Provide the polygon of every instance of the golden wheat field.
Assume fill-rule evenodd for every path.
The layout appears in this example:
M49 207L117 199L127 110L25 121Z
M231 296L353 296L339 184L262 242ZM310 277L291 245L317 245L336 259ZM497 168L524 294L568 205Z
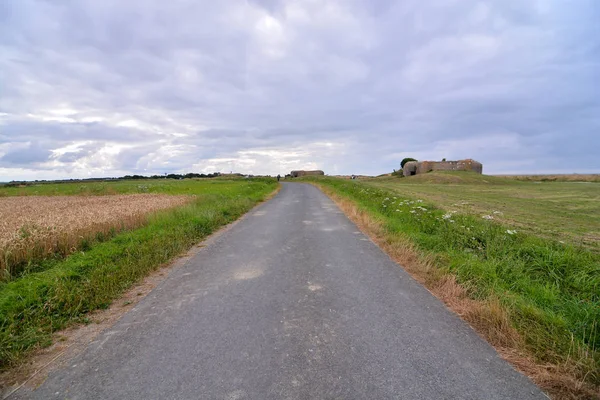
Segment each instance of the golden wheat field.
M0 197L0 272L9 273L12 266L37 258L56 253L65 255L77 250L78 246L84 241L122 230L135 228L144 224L149 213L182 205L191 200L190 196L174 196L159 194L134 194L130 195L95 196L48 196Z

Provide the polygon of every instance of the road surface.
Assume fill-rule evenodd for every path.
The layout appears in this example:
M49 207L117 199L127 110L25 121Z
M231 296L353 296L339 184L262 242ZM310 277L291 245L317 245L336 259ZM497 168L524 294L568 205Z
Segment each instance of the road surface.
M113 326L104 332L82 353L60 370L53 372L36 391L19 391L15 397L49 399L365 399L546 399L538 388L499 357L494 350L470 328L414 280L359 231L326 196L311 185L285 182L280 193L212 241L185 265L173 271L167 279Z

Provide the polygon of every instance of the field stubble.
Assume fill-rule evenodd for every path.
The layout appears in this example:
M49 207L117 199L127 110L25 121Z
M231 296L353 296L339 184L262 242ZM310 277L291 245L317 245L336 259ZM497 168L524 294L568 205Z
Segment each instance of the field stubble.
M0 197L0 273L6 278L21 272L29 261L56 255L65 256L87 246L90 241L107 238L120 231L137 228L145 223L149 213L182 205L190 201L190 196L173 196L158 194L137 194L133 195L98 196L52 196Z
M600 182L600 174L546 174L542 175L498 175L498 177L517 180L521 181L546 182Z

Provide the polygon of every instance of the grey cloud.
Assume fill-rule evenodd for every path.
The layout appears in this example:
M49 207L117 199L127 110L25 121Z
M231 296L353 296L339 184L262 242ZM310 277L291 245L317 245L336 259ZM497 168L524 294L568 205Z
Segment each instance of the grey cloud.
M122 127L116 127L97 122L91 123L63 123L52 121L18 120L13 120L2 129L2 136L0 136L0 143L37 141L42 140L46 142L55 142L57 145L74 141L85 141L89 140L102 141L111 141L123 143L148 141L149 140L158 140L161 136L153 133L137 129Z
M173 0L167 6L161 1L74 0L65 2L10 0L0 12L0 72L5 78L0 96L0 111L9 115L0 120L0 143L12 148L19 143L43 141L48 151L83 142L99 144L63 154L56 160L66 165L107 165L106 173L185 170L227 159L241 159L238 165L268 174L277 165L313 165L345 173L380 173L396 168L400 157L413 154L426 158L463 156L481 159L488 173L558 171L565 165L577 165L586 170L599 170L592 148L599 146L600 98L595 88L600 76L600 11L593 0L577 0L568 4L512 0L444 2L428 1L359 0L322 2L271 0L228 2ZM48 118L62 109L73 109L69 122ZM97 157L109 145L119 149ZM329 151L319 144L337 145ZM519 163L525 156L536 162ZM41 168L32 160L30 168Z
M92 155L103 147L104 147L104 143L90 143L77 148L75 151L68 151L55 158L60 162L63 163L71 163L81 159Z
M40 164L48 160L51 154L51 152L46 148L37 144L29 144L24 146L20 146L15 149L4 154L0 159L0 166L20 166Z

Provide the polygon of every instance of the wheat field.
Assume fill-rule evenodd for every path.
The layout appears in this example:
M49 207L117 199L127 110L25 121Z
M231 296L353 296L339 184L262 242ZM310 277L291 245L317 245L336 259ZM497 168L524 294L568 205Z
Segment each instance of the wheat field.
M190 201L190 196L175 196L159 194L133 194L128 195L94 196L48 196L0 197L0 275L14 275L16 267L30 260L56 254L67 255L77 250L85 241L106 237L116 232L141 226L146 222L148 214L160 210L176 207Z

